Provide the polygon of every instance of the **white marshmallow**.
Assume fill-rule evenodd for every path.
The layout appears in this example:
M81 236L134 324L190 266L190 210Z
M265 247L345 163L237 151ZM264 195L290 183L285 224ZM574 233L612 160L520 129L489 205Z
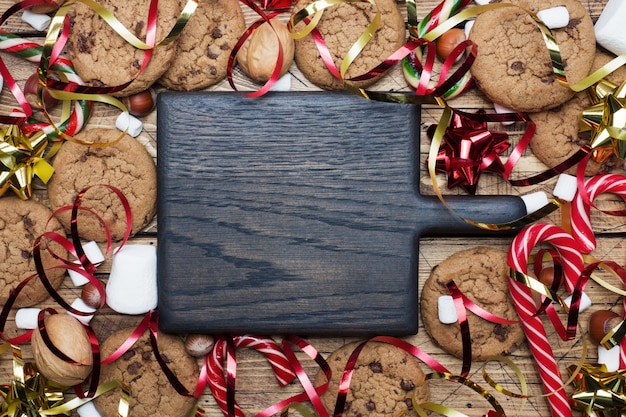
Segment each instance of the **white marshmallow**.
M557 29L565 27L568 25L570 18L568 10L565 6L558 6L550 8L538 11L536 16L550 29Z
M37 308L21 308L16 311L15 320L15 326L19 329L34 329L38 328L38 315L41 309Z
M554 189L553 194L556 197L569 202L573 201L575 195L577 191L577 177L567 174L560 174Z
M580 301L579 308L579 312L583 312L584 311L592 305L592 301L591 300L587 295L587 294L583 292ZM564 303L569 307L571 306L572 296L570 295L563 300Z
M597 355L599 364L604 364L609 372L614 372L619 369L620 361L620 346L618 345L610 349L606 349L603 345L598 345L598 350Z
M535 212L543 207L548 204L548 199L546 193L542 191L538 191L533 193L522 195L521 198L525 205L527 214L531 214Z
M33 13L32 11L25 9L22 15L22 20L38 31L43 31L47 29L51 21L51 17L45 14Z
M515 113L516 111L512 109L507 108L499 104L494 102L493 105L494 109L497 114L504 114ZM515 121L503 121L502 124L506 126L507 125L511 125L515 123Z
M91 241L83 244L83 249L88 260L93 264L97 266L103 262L105 258L97 243L95 241ZM68 273L72 281L75 286L81 286L86 284L89 280L84 276L78 272L68 269ZM72 262L80 266L80 261L76 260Z
M594 29L597 43L618 56L626 52L626 38L624 35L624 23L626 20L626 2L623 0L609 0L595 24Z
M471 19L472 20L467 20L464 26L464 30L466 39L469 39L469 36L472 28L475 22L475 20Z
M122 112L118 117L115 124L117 129L121 131L126 131L129 135L133 137L137 137L141 132L143 128L143 123L138 119L131 115L127 112Z
M90 401L80 406L76 409L77 412L80 417L102 417L98 410L96 408L92 401Z
M476 4L480 5L484 5L489 4L491 0L474 0Z
M85 304L82 298L78 298L73 301L70 306L76 310L86 313L95 313L96 309L93 308ZM90 315L84 316L72 313L73 312L68 311L67 314L71 315L83 323L87 325L95 315Z
M292 77L290 73L286 73L276 81L276 83L269 89L272 91L290 91L291 87L291 85Z
M454 302L453 297L448 295L443 295L438 298L438 313L439 321L444 324L452 324L458 321L458 317L456 312L456 308Z
M108 282L106 286L106 302L114 311L124 314L143 314L157 307L156 251L156 247L152 245L141 245L125 245L113 258L111 270Z

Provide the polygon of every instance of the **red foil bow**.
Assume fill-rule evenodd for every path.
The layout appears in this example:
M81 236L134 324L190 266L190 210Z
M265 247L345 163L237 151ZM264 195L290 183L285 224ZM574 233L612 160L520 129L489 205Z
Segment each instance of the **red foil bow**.
M436 160L436 172L442 172L446 174L448 179L448 189L460 186L470 194L475 194L480 175L482 171L495 172L501 174L505 173L505 168L499 156L510 147L508 140L508 134L504 132L490 131L486 121L471 118L455 112L452 118L450 125L444 134L443 139ZM480 110L477 114L481 116L485 112Z

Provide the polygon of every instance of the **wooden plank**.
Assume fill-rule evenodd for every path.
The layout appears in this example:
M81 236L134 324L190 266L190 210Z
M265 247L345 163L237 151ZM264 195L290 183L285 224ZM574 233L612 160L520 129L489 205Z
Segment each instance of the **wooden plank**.
M415 176L420 107L368 101L347 93L305 92L276 94L255 101L236 93L163 94L159 98L158 143L159 244L158 263L161 328L171 332L291 334L295 333L335 335L413 334L417 330L415 252L420 235L455 235L487 233L450 215L435 198L427 200L416 195ZM467 197L455 199L461 214L493 222L513 220L526 214L522 200L495 196L489 200Z

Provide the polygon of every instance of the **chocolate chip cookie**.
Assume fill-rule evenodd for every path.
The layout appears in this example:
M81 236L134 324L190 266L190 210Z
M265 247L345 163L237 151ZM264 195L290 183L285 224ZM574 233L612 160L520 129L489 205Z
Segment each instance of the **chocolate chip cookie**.
M579 93L562 105L546 111L530 114L530 118L536 125L536 131L530 143L530 147L534 155L550 168L555 166L568 159L585 145L590 143L591 137L591 131L580 132L580 116L583 111L592 105L587 92L583 91ZM599 163L590 160L587 165L585 175L590 176L610 171L623 166L623 161L614 155ZM605 53L597 51L592 68L592 72L600 68L614 58ZM622 67L608 75L606 79L618 85L626 80L626 67ZM576 171L576 166L566 172L575 176Z
M337 68L340 68L343 58L375 17L376 11L380 11L381 19L380 28L376 31L363 50L348 68L346 75L347 79L365 74L377 66L404 44L406 38L404 21L395 1L391 0L381 0L374 3L364 2L349 2L341 3L325 10L323 16L316 27L324 38L325 42ZM312 35L308 35L295 41L295 60L298 67L307 79L323 89L332 90L343 89L344 82L332 75L323 62ZM294 14L313 2L310 0L299 0L294 7ZM360 87L365 87L374 83L378 79L376 77L365 81L350 82L350 84ZM299 23L294 30L299 30L303 29L303 24Z
M52 213L46 206L32 199L24 201L16 197L1 197L0 205L0 305L4 305L8 299L10 290L14 288L28 277L36 273L36 269L33 256L34 245L35 239L39 237L45 232L53 232L66 236L63 227L55 218L50 219ZM53 252L62 258L67 256L65 250L47 239L41 239L41 259L48 278L54 288L58 288L62 282L65 274L65 268L51 268L60 264L46 249L49 245ZM23 288L15 302L14 307L25 307L32 306L48 298L49 294L41 282L39 278L34 278Z
M136 417L166 416L171 417L188 417L196 403L196 398L179 394L174 388L157 361L146 330L132 347L119 358L109 364L103 365L100 379L102 383L118 379L130 388L129 415ZM158 351L169 368L188 391L193 392L199 377L198 366L195 359L186 353L182 339L177 336L158 333ZM94 404L103 417L118 417L119 391L114 390L96 398ZM114 333L101 344L101 358L106 358L127 340L135 328L126 328Z
M540 10L558 6L566 6L569 12L570 20L566 27L552 31L560 50L568 82L572 84L579 81L588 75L594 58L596 47L593 23L586 9L576 0L506 0L521 7L504 7L488 11L478 16L468 38L479 46L477 57L471 68L471 73L479 89L492 101L511 109L524 112L535 112L547 110L559 106L574 96L574 92L569 88L560 84L553 72L550 54L542 35L535 22L525 10L536 13Z
M68 54L79 76L87 85L112 87L131 82L126 88L112 94L116 96L127 96L146 90L170 67L176 52L176 41L155 48L149 63L143 71L139 73L144 57L144 50L135 47L119 34L89 6L78 1L71 12L71 29L66 46ZM97 0L98 4L108 9L136 37L145 42L150 0ZM156 44L165 38L174 26L182 10L182 4L177 0L159 0L158 4Z
M160 84L171 90L185 91L198 90L211 86L224 79L227 73L227 66L230 54L246 27L244 17L238 0L199 1L198 7L179 36L175 56L168 69L159 80Z
M436 266L424 284L421 294L420 303L421 318L427 332L433 341L445 351L459 358L463 358L463 346L460 326L458 322L451 324L444 324L439 321L438 312L438 300L441 295L451 295L446 285L452 279L462 293L479 306L497 316L510 320L518 320L518 316L509 292L506 270L507 252L488 247L477 247L455 253ZM520 324L495 324L468 311L467 316L471 338L472 360L484 360L492 356L512 352L525 338Z
M88 187L92 187L85 193L80 206L90 209L103 218L109 228L113 240L117 241L123 238L127 225L124 207L118 197L107 188L99 185L107 185L119 189L127 199L132 213L132 234L136 234L150 222L156 213L156 167L152 158L142 144L127 134L114 145L102 147L90 146L72 142L65 142L53 160L54 174L48 184L48 194L51 207L55 210L67 206L72 206L79 192ZM106 241L105 230L98 218L91 213L80 210L77 219L79 235L85 240ZM83 131L76 136L77 140L99 144L113 143L122 133L114 129L97 128ZM64 211L57 216L65 228L69 231L72 211Z
M411 399L414 395L419 403L428 401L429 395L429 388L419 364L412 355L400 348L389 344L377 342L368 342L360 353L354 369L343 415L347 417L394 417L408 411L408 416L417 415L411 406ZM332 376L328 389L321 397L322 401L329 412L333 412L338 394L339 385L344 370L350 356L360 342L355 342L344 345L334 352L326 359L332 371ZM327 382L324 373L320 371L316 378L315 385L319 386Z

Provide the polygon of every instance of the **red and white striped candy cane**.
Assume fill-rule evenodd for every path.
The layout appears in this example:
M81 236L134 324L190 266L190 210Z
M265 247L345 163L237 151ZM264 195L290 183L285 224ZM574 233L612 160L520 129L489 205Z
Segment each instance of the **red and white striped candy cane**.
M291 382L296 376L287 358L277 343L272 339L267 337L252 335L242 335L233 337L235 349L244 348L251 348L263 354L273 369L276 378L280 386L284 386ZM207 362L207 381L211 391L218 405L225 416L229 416L227 400L227 387L223 362L226 358L227 340L224 336L216 340L212 351ZM244 417L244 413L235 401L235 417Z
M541 377L545 392L553 394L547 397L554 417L571 417L572 413L566 393L563 389L563 380L540 316L535 314L537 310L531 289L527 286L513 279L509 279L509 287L525 333ZM508 266L512 269L526 274L528 269L528 260L532 250L539 242L549 242L558 252L561 258L568 291L572 292L577 281L584 267L584 263L576 242L572 236L557 226L546 224L534 224L525 228L516 236L511 245L508 256Z
M589 200L587 202L580 193L577 193L572 204L571 215L571 222L572 234L579 244L583 253L589 253L595 250L596 244L594 233L592 229L590 216L591 210L591 204L597 196L603 193L611 193L619 195L626 201L626 176L615 174L601 174L590 178L585 183L585 188L587 192Z

